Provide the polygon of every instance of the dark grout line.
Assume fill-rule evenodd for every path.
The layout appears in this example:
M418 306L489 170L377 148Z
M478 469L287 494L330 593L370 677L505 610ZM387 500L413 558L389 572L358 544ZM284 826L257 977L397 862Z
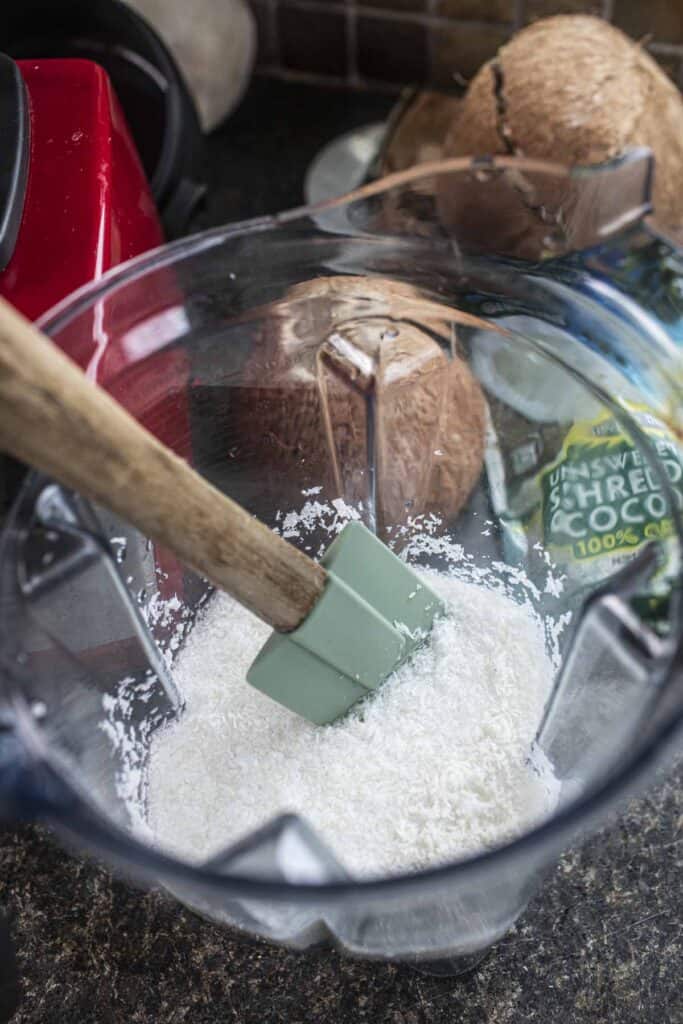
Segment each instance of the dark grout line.
M268 44L269 52L272 56L274 64L279 64L281 59L280 41L278 27L277 8L278 0L268 0L268 31L269 35Z
M647 50L656 55L680 57L683 57L683 44L672 44L664 42L653 42L647 45Z
M355 0L347 0L346 7L347 61L347 72L349 83L353 86L357 86L360 82L357 63L357 9Z
M296 83L336 88L347 90L369 91L387 95L396 95L406 88L406 83L402 82L390 83L358 75L353 85L345 76L325 75L313 72L298 71L271 64L258 64L256 70L260 76L279 79L285 81Z
M399 11L370 7L360 4L352 3L356 15L380 21L391 22L401 22L438 28L465 26L487 29L493 27L505 29L511 32L514 28L514 24L509 21L493 22L463 19L453 19L446 16L416 11ZM321 0L280 0L283 6L310 11L330 10L329 5Z
M436 49L435 45L436 39L436 33L432 31L426 32L427 50L427 64L430 76L433 74L435 66L435 57ZM437 4L438 0L427 0L427 6L426 11L428 16L432 17L436 17Z
M525 23L526 11L526 0L516 0L515 4L514 21L514 30L516 31L522 28Z

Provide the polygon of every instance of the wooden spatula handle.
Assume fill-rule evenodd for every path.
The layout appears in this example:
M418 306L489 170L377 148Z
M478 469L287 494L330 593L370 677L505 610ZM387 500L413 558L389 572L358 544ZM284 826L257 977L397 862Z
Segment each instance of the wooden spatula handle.
M305 618L321 594L326 580L325 571L212 486L141 426L102 389L93 383L47 338L6 302L0 299L0 448L123 516L147 536L171 548L179 558L232 595L280 632L292 630Z

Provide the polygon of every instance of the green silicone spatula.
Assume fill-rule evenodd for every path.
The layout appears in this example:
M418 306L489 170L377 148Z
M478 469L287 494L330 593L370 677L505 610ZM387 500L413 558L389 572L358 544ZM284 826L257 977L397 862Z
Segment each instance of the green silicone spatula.
M207 482L141 426L103 390L89 380L53 343L5 302L0 299L0 447L127 519L147 536L173 550L179 558L236 598L276 630L251 665L247 680L264 693L318 725L333 722L389 675L428 634L441 607L439 598L365 527L354 521L344 528L318 564L286 542Z

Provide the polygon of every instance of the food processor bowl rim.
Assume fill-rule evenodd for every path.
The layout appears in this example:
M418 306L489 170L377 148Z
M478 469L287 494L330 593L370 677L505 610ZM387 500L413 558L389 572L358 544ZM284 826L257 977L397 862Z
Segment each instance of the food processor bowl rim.
M372 198L394 188L447 173L466 172L524 171L548 175L553 178L579 181L598 176L609 170L642 161L652 162L651 151L646 147L633 147L603 164L569 166L556 162L528 157L511 156L455 157L423 164L387 175L338 197L292 208L284 211L216 226L158 246L112 267L96 280L82 285L44 313L36 323L42 330L51 334L61 329L72 319L118 288L145 272L164 269L184 258L210 250L231 239L252 236L287 225L306 224L321 236L339 241L341 237L369 242L387 237L358 230L346 236L325 232L318 222L318 216L361 199ZM438 239L418 236L397 236L392 239L394 244L409 247L435 245ZM663 231L659 235L674 244ZM644 203L642 209L650 208Z

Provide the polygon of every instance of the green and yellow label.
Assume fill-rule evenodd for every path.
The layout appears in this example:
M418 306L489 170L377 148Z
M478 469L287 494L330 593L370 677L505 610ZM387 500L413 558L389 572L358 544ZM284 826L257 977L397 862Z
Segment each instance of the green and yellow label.
M650 441L658 459L650 460L625 433L617 419L608 411L593 421L577 423L571 428L556 459L541 472L539 479L541 491L541 525L546 548L562 563L577 566L605 558L605 575L620 561L647 541L667 539L673 535L672 497L678 507L683 507L683 474L677 446L668 428L645 407L631 405L628 411Z

